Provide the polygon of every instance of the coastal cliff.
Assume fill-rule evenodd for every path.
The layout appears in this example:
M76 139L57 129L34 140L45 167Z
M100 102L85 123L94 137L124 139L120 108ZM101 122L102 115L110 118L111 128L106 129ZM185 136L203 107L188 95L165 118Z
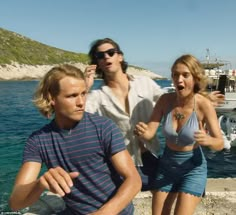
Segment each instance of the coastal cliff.
M31 80L38 79L42 78L45 73L49 71L52 67L57 65L58 64L50 65L28 65L16 63L14 63L10 64L0 65L0 80ZM128 67L127 73L132 75L136 75L147 76L153 79L164 79L163 77L152 72L148 70L143 69L139 69L132 67ZM78 63L70 63L84 71L87 65L88 64Z
M69 51L64 50L44 44L26 37L15 32L10 31L0 28L0 56L1 54L0 63L0 80L24 80L39 79L48 71L54 66L59 64L68 63L76 66L84 71L90 60L88 55L84 53L77 53ZM148 70L132 65L130 65L127 72L130 74L139 75L144 75L149 77L153 79L162 79L164 78Z

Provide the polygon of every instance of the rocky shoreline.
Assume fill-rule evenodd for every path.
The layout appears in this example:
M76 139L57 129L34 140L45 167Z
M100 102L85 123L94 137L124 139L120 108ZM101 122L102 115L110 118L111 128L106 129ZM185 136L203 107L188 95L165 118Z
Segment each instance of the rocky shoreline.
M224 179L208 179L206 190L206 196L202 199L200 204L198 205L194 215L232 215L236 214L236 178L226 178ZM56 211L60 211L63 207L63 203L62 199L55 195L51 193L47 193L41 197L39 201L26 210L23 214L28 215L46 215L55 214ZM135 211L134 215L151 215L151 192L139 192L133 201L135 207Z
M4 81L15 80L30 80L39 79L54 66L57 66L55 65L35 65L37 66L29 65L21 65L17 63L11 63L13 64L0 65L0 80ZM129 74L136 75L142 75L147 76L153 79L163 79L163 77L152 72L148 70L137 69L133 67L128 67L127 73ZM74 63L73 65L79 68L83 71L84 71L87 65L80 63Z
M194 215L236 215L236 178L228 178L222 179L208 179L207 184L205 197L202 199L195 212ZM135 207L135 215L151 215L151 196L150 192L142 192L137 195L133 202ZM171 214L174 214L173 210Z
M207 192L205 197L203 198L195 211L194 215L235 215L236 213L236 204L235 200L232 199L236 197L236 192L226 192L222 193L214 192ZM151 215L151 197L147 197L143 198L135 198L133 202L135 207L135 211L134 215ZM174 213L173 209L171 214L175 214Z

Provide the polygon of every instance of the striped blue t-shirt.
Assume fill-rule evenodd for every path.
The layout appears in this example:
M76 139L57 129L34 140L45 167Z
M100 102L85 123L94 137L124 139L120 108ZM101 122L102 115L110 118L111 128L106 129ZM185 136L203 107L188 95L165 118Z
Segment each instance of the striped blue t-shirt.
M83 117L79 123L70 131L67 131L59 129L53 120L42 128L34 133L28 138L24 151L23 162L33 161L36 162L45 163L48 169L59 166L69 172L77 171L81 174L74 180L74 185L70 194L66 194L64 198L67 208L65 214L87 214L97 210L113 196L122 182L121 178L117 173L113 167L110 160L111 156L118 152L126 149L121 132L115 124L110 119L85 112ZM119 214L133 214L134 209L132 204L130 204Z

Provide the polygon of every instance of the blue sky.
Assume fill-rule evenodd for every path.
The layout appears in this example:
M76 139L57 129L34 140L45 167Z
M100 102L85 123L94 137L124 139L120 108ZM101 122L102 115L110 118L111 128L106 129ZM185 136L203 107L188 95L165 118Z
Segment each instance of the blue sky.
M148 0L144 1L140 0L35 0L8 0L6 1L0 1L0 27L23 35L32 39L48 45L70 51L84 53L88 53L91 42L99 38L110 37L119 43L129 64L141 66L166 77L170 77L170 68L175 59L181 55L186 53L190 53L194 55L200 60L205 59L206 53L206 48L210 50L211 60L216 58L229 61L233 69L236 69L236 0Z

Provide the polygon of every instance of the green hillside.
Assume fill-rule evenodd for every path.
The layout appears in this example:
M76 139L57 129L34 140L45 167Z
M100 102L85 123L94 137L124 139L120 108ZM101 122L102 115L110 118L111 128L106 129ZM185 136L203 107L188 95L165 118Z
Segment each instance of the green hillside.
M69 62L76 63L80 62L83 63L88 63L89 59L87 54L70 52L49 46L36 41L16 33L0 28L0 65L6 64L10 64L12 62L18 62L19 64L38 65L47 65L63 63Z

